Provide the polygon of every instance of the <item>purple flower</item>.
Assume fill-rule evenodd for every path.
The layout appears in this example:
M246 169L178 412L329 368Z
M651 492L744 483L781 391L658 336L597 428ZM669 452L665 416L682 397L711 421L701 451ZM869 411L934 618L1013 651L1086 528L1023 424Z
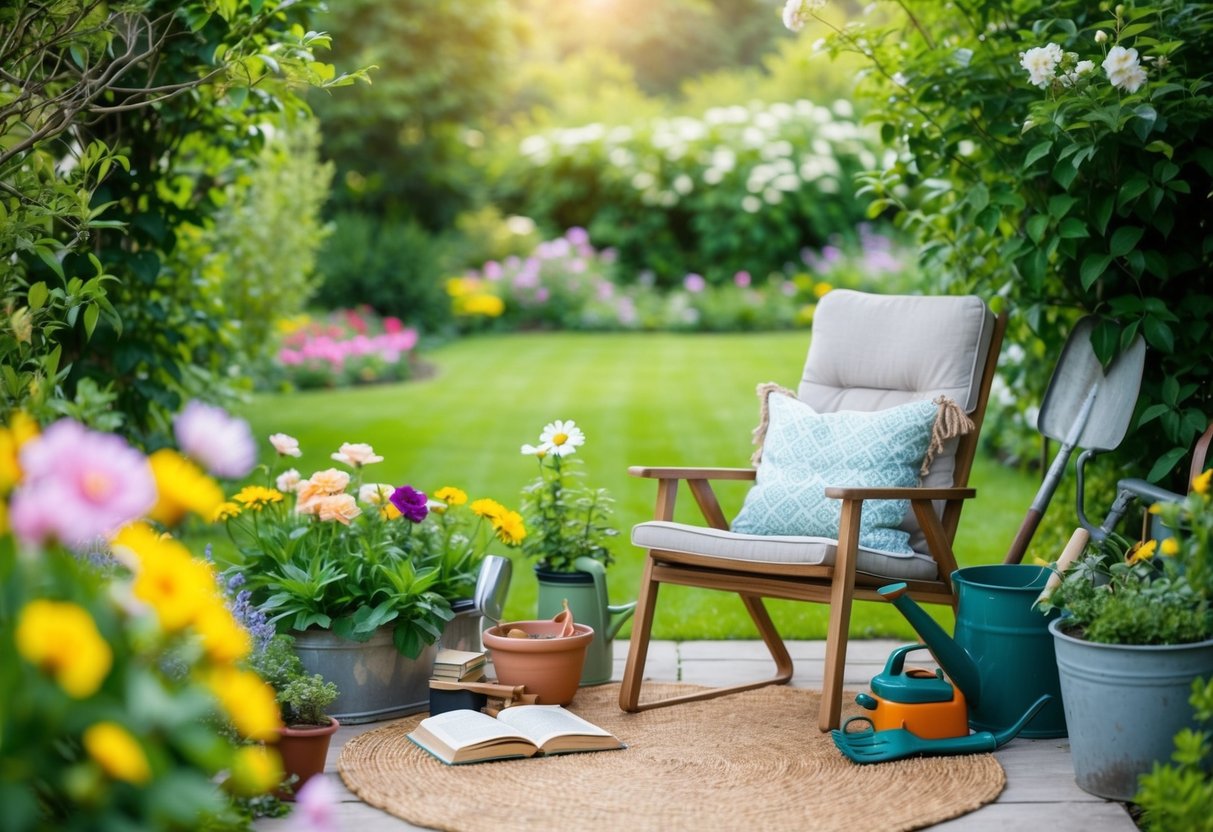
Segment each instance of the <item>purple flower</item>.
M575 226L567 230L565 237L569 242L578 247L589 245L589 236L587 231L582 227Z
M118 436L91 431L75 421L64 419L53 424L39 437L25 445L20 452L20 461L26 481L14 494L10 511L10 521L14 534L26 544L41 545L53 540L74 546L111 534L124 525L143 516L154 504L158 495L148 460Z
M319 774L308 779L296 796L295 813L291 816L299 832L337 832L339 825L337 815L338 800L336 791L326 774Z
M257 453L255 443L248 423L241 419L233 417L221 408L191 400L174 420L174 432L181 451L219 477L237 479L246 476L256 464Z
M736 286L744 288L750 286L752 282L752 278L749 272L744 270L742 271L738 271L734 276L734 282Z
M702 292L706 286L706 281L702 276L696 273L688 273L683 280L684 287L688 292L695 293Z
M423 493L407 485L396 488L389 498L392 505L398 509L403 517L414 523L419 523L426 517L429 510L427 496Z

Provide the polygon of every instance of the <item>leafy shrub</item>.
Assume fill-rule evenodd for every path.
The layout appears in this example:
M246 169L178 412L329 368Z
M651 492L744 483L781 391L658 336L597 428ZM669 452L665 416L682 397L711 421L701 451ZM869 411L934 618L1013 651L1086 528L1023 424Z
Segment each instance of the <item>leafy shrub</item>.
M1208 832L1213 829L1213 816L1209 812L1209 806L1213 804L1213 732L1213 678L1197 679L1192 683L1190 702L1194 709L1197 727L1180 731L1175 737L1175 751L1169 764L1155 763L1151 772L1139 779L1140 789L1133 800L1143 809L1144 828L1161 832L1172 830L1190 830L1194 832Z
M534 134L522 140L516 160L503 178L504 203L548 228L586 227L600 244L616 248L625 275L651 269L659 285L671 286L689 272L700 271L710 283L722 283L744 268L763 274L795 259L802 246L823 244L830 232L853 227L863 216L863 207L849 186L854 173L877 164L875 132L854 124L850 104L842 100L829 107L804 101L714 108L699 118L658 119L629 126L589 125Z
M352 212L341 212L333 218L331 235L318 256L318 270L322 279L313 301L322 307L334 309L366 304L381 314L397 317L428 332L440 332L450 324L450 311L441 280L448 254L448 242L444 237L431 234L417 224Z

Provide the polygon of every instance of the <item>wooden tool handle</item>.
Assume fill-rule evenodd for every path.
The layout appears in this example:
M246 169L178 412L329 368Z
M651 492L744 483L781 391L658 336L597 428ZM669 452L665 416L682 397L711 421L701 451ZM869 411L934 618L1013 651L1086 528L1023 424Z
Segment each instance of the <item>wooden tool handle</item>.
M1055 570L1048 580L1044 588L1033 604L1038 604L1048 599L1056 588L1061 582L1062 576L1066 570L1083 552L1090 538L1089 532L1085 528L1079 527L1074 532L1062 552L1054 567Z
M490 696L499 697L509 700L521 697L525 691L525 686L511 686L492 683L446 681L431 679L429 685L431 689L442 690L466 690L470 692L484 694Z

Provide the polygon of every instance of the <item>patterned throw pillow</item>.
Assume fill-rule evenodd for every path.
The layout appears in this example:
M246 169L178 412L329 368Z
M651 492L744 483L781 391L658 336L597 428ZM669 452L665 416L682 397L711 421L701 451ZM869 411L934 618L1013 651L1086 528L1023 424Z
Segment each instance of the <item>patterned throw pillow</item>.
M731 528L733 532L757 535L786 535L837 538L842 502L824 496L826 486L869 487L908 487L917 485L941 404L925 400L874 412L842 411L821 414L789 395L767 392L769 415L755 482ZM858 543L865 548L892 553L911 554L908 533L897 528L908 510L907 500L873 500L864 502Z

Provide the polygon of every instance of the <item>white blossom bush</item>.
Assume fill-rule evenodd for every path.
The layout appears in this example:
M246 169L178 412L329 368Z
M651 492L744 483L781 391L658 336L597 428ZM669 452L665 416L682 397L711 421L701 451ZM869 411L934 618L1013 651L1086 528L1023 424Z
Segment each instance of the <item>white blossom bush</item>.
M595 124L534 134L521 140L516 168L505 178L520 204L511 207L553 228L585 227L598 244L615 248L624 274L651 270L660 285L674 285L690 272L702 273L709 284L724 284L741 269L763 274L795 261L801 248L823 244L830 234L850 231L864 216L862 201L854 195L853 177L858 171L887 163L876 151L878 136L874 130L857 124L851 103L841 100L829 106L803 101L713 108L698 118L669 118L628 126Z

